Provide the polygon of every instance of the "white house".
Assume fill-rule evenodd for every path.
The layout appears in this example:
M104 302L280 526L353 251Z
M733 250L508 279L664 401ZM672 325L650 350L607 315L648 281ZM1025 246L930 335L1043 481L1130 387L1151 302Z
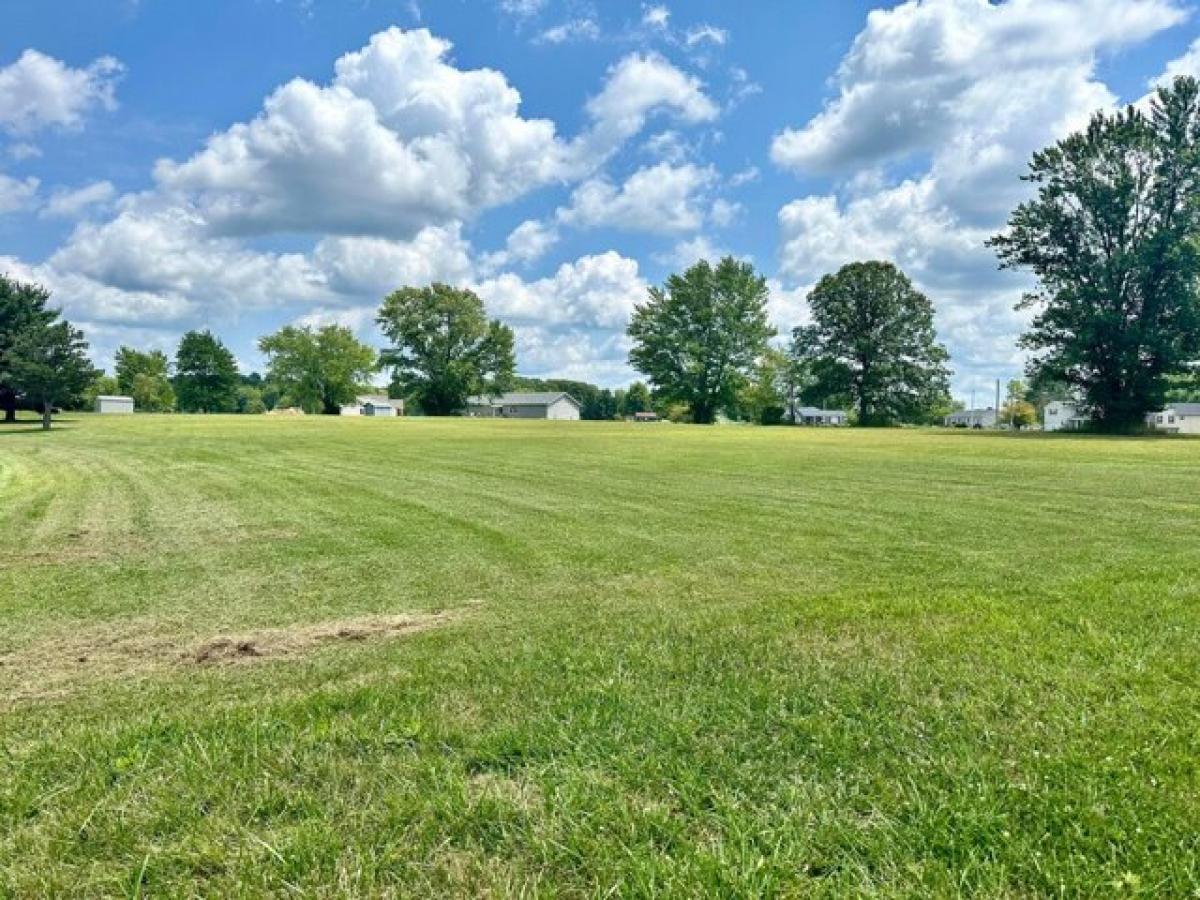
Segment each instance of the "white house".
M996 427L998 419L996 409L989 407L987 408L956 411L946 416L944 422L947 427L982 429Z
M494 397L482 396L469 397L464 415L471 417L486 417L567 420L579 420L581 416L581 404L566 392L534 392L530 393L508 392Z
M95 402L95 412L101 414L130 414L134 412L134 399L128 396L106 395L98 395Z
M1200 434L1200 403L1175 403L1167 406L1164 410L1147 415L1147 424L1156 429L1172 434Z
M1077 430L1087 425L1091 419L1080 411L1077 404L1072 401L1062 400L1050 401L1045 407L1043 417L1043 430L1049 432L1054 431Z
M799 425L814 426L839 426L846 425L849 420L848 413L842 410L826 410L814 407L801 406L794 409L794 422Z
M396 417L404 414L404 401L399 399L392 399L379 395L365 395L357 398L354 404L340 407L340 415L348 416Z

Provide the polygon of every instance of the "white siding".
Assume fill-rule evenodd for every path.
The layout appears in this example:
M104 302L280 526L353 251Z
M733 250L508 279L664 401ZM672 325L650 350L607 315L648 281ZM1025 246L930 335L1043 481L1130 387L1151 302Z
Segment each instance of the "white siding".
M134 412L134 400L130 397L108 396L101 396L96 398L95 412L103 414L130 414Z
M580 411L578 407L565 397L558 399L546 409L546 418L554 420L570 420L575 421L580 419Z

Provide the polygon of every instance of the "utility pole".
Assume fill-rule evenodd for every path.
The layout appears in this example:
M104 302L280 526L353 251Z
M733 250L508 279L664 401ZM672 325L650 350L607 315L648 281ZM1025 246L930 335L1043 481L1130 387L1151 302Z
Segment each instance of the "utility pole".
M995 395L996 399L995 405L996 423L996 427L999 428L1000 422L1000 414L1001 406L1000 402L1001 390L1001 379L997 378L996 381Z

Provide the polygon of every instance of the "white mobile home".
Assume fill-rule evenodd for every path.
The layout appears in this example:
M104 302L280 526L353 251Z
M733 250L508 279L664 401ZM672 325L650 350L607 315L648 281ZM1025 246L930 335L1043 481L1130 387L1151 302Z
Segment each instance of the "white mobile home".
M101 414L133 414L135 405L134 398L127 396L101 395L96 397L95 406L95 412Z
M476 396L468 398L465 415L469 417L522 418L530 419L577 420L581 419L581 404L566 392L536 392L530 393L508 392L494 397Z
M963 410L953 412L945 417L944 424L948 427L981 429L996 427L998 419L996 409L990 408Z
M849 414L842 410L827 410L814 407L802 406L794 408L794 423L798 425L813 426L839 426L846 425L849 420Z

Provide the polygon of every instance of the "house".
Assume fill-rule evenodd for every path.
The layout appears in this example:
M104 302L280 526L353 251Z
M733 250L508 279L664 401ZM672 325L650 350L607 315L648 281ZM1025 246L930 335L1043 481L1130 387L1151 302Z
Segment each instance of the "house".
M658 422L660 419L657 413L650 411L644 411L640 412L635 412L632 417L633 422Z
M794 422L799 425L814 426L839 426L848 424L849 417L847 412L840 410L825 410L814 407L802 406L794 408Z
M362 415L376 417L397 417L397 402L383 397L365 397L360 399L362 411Z
M495 396L474 396L468 398L464 414L469 417L486 417L567 420L579 420L581 416L581 404L566 392L508 392Z
M998 418L996 409L989 407L987 408L956 411L946 416L944 421L945 427L984 429L997 427Z
M360 416L387 417L403 416L404 412L404 400L390 398L380 395L365 395L357 398L354 404L347 405L340 408L340 416Z
M1146 415L1147 425L1157 430L1172 434L1200 434L1200 403L1184 402L1171 404L1161 411Z
M1082 413L1075 402L1067 400L1055 400L1050 402L1045 406L1043 416L1043 430L1048 432L1078 430L1084 427L1091 421L1086 414Z
M95 401L95 412L101 414L130 414L134 412L134 399L128 396L106 395L98 395Z

